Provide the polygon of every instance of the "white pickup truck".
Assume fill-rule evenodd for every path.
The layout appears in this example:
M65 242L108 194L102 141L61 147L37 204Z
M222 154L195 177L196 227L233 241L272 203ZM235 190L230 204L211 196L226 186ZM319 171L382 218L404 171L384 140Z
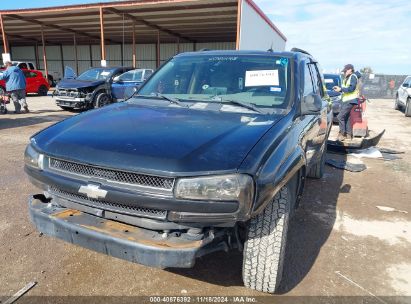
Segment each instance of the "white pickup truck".
M52 71L48 70L48 76L47 74L48 81L50 86L54 86L56 83L62 79L62 77L61 73L54 71ZM36 66L33 62L13 61L12 60L12 64L19 67L20 69L37 70ZM43 72L44 75L45 73L45 71L41 71Z

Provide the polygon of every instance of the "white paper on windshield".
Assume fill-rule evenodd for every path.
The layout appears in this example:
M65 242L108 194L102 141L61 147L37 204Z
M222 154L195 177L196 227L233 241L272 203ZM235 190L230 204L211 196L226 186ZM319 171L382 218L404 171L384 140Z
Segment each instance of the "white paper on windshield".
M245 87L260 86L279 86L279 81L278 70L259 70L255 71L246 71L246 74Z
M230 105L223 105L220 110L220 111L225 112L245 113L254 113L256 112L250 109L244 108L240 106Z
M199 102L197 103L193 104L195 105L190 106L190 109L205 109L208 105L208 103L203 103Z
M325 79L325 83L334 83L333 79Z
M102 74L100 75L105 76L107 76L111 73L108 71L104 71L100 73Z

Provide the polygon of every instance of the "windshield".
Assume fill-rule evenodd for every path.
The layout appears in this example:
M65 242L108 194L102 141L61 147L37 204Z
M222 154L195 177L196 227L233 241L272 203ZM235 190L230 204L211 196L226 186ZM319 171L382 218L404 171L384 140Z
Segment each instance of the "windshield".
M174 58L166 64L154 75L150 78L138 93L138 95L151 96L160 94L186 101L190 100L206 102L224 102L237 101L254 105L258 107L277 108L285 109L288 105L290 74L289 59L285 57L253 55L199 55L195 56L183 56Z
M114 69L108 69L94 68L96 69L91 69L84 72L79 76L78 76L77 80L90 81L102 80L106 80L111 76L114 71Z
M325 85L327 90L333 90L333 87L336 86L340 86L340 77L337 75L324 75Z

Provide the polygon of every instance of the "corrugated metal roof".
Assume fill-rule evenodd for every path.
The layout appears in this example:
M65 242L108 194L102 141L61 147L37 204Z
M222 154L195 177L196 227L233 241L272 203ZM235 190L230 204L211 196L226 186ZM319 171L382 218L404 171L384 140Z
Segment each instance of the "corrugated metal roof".
M182 42L220 42L236 41L238 0L141 0L139 1L125 1L43 8L1 11L0 13L3 17L4 27L9 42L13 45L22 45L35 42L41 42L41 29L43 28L47 44L73 44L74 34L78 44L98 43L100 38L100 30L99 10L102 6L104 10L104 36L106 41L111 44L130 43L132 39L132 27L135 23L136 43L154 43L157 39L157 34L159 30L161 42L174 42L178 39Z

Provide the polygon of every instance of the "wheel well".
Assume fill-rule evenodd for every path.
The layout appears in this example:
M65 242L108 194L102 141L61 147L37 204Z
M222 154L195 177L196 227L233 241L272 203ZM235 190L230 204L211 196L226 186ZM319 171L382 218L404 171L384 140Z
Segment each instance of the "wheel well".
M305 185L306 177L306 167L304 166L302 167L301 167L299 171L298 170L294 176L293 175L292 181L293 179L295 180L296 188L294 193L296 194L295 204L294 209L296 209L299 207L300 201L301 200Z

